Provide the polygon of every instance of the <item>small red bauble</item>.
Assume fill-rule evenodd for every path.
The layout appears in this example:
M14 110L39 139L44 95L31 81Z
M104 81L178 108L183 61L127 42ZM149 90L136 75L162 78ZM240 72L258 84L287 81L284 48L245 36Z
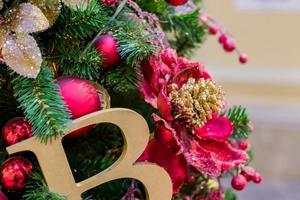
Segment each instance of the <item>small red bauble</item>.
M261 175L257 172L256 172L254 176L252 178L253 182L257 184L261 183L262 179Z
M21 118L15 118L6 123L3 128L2 133L2 137L8 147L9 146L15 144L24 140L28 138L32 137L32 127L25 118L19 117Z
M216 25L218 24L214 24L214 23L210 25L209 28L209 33L212 35L216 35L218 33L219 29L220 28Z
M246 187L247 183L247 179L243 175L239 174L240 175L237 175L233 177L231 183L233 189L234 187L234 189L239 191L242 190Z
M231 38L227 38L226 42L223 44L223 47L226 52L231 52L235 50L236 48L236 42L235 40Z
M174 6L179 6L183 5L189 1L187 0L167 0L165 1Z
M240 55L239 59L240 63L244 64L248 62L248 56L245 54L241 54L243 55Z
M225 44L228 38L226 34L221 34L219 38L219 43L224 44Z
M32 163L26 159L25 159L21 157L14 157L5 161L1 168L0 173L0 178L1 182L6 189L22 189L25 187L27 178L31 171L32 171L33 167Z
M110 6L118 2L118 0L101 0L102 3L106 6Z
M78 78L72 77L62 77L57 80L57 84L58 84L60 88L60 92L66 104L72 115L72 119L76 119L83 116L101 110L101 104L99 95L95 87L89 81ZM84 135L91 130L92 126L89 126L76 131L72 133L67 135L67 138L72 138Z
M177 54L175 50L170 48L168 48L164 49L161 53L161 57L163 62L169 66L173 66L171 65L177 62L177 58L178 58Z
M103 67L107 69L112 67L118 64L121 60L121 59L120 55L118 51L118 47L117 40L111 35L108 34L106 35L101 36L95 41L94 46L97 50L102 56L103 62Z
M189 176L187 181L189 185L194 185L196 180L195 176L191 175L193 176Z
M239 142L238 140L238 145L239 149L244 150L244 151L248 149L249 148L249 144L248 141L244 140L240 140Z
M4 193L0 191L0 200L8 200L8 199Z

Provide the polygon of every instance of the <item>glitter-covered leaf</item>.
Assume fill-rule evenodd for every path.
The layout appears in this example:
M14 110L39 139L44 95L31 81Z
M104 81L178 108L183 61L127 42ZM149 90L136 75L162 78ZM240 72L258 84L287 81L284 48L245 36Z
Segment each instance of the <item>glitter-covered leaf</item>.
M77 9L81 10L85 10L86 9L88 4L91 1L89 0L62 0L63 4L64 2L65 4L73 9L77 10Z
M0 50L2 48L4 44L6 39L9 32L8 30L4 29L1 27L0 30Z
M31 78L36 78L40 70L40 67L42 62L42 58L40 50L35 40L32 36L25 34L15 34L7 37L7 39L3 46L2 52L4 60L9 67L21 75Z
M37 7L29 3L21 3L17 8L13 8L13 9L9 11L8 16L6 17L9 21L9 23L10 27L13 32L24 33L32 33L41 31L45 30L50 27L49 26L49 22L48 20L41 10Z
M60 13L61 5L61 4L60 0L31 0L27 1L29 2L36 6L40 9L41 9L43 13L46 17L48 20L50 25L53 25L54 23L57 19Z

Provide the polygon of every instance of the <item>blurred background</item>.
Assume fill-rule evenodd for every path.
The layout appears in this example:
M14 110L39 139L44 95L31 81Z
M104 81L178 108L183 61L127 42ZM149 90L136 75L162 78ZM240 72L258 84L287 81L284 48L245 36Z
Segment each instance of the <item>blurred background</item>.
M249 55L251 61L246 65L239 65L236 54L226 54L218 43L217 37L211 36L201 49L192 58L204 63L217 82L222 85L227 94L227 98L232 105L245 105L248 109L254 125L255 130L251 137L252 145L255 149L255 159L253 166L264 175L264 182L259 186L250 184L245 191L239 193L240 200L300 200L300 72L300 0L205 0L205 7L209 14L219 22L226 30L234 35L238 42L238 47Z

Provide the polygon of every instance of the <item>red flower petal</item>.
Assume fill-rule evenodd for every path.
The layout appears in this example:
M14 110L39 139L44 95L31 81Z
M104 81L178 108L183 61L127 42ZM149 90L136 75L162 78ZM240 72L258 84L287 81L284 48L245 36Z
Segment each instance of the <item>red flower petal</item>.
M143 82L142 80L138 88L138 89L142 95L145 101L150 104L150 105L156 109L157 109L157 97L155 93L154 93L152 89L149 85L144 79Z
M157 102L157 106L159 111L164 118L165 118L167 122L170 122L174 120L174 119L171 112L172 112L172 106L169 97L167 96L167 92L165 86L160 92L158 96Z
M173 184L173 194L179 193L178 192L184 183L186 179L187 175L187 167L186 162L184 158L181 154L179 155L174 154L174 153L166 148L161 144L154 139L149 142L149 143L145 151L142 156L137 160L140 162L146 161L150 162L155 163L164 168L169 174L172 180Z
M208 121L204 126L200 128L196 128L195 131L196 135L201 139L209 139L217 141L222 142L226 141L232 133L233 131L233 126L231 121L226 117L221 116L213 115L213 118Z
M158 80L159 82L160 70L160 65L159 67L157 60L160 58L153 56L150 59L150 61L143 61L141 65L143 70L144 77L147 82L151 87L153 91L157 94L159 91L160 90Z
M180 151L180 144L178 140L177 139L175 130L163 119L157 115L153 113L152 117L156 125L155 132L155 137L159 143L160 143L175 153Z

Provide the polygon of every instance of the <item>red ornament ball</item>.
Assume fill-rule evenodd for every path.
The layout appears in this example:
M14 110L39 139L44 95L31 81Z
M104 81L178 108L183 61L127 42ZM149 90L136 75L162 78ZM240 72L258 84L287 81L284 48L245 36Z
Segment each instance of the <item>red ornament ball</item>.
M226 42L224 44L223 42L223 47L226 52L231 52L235 50L236 48L236 43L235 39L231 38L227 38Z
M253 182L257 184L261 183L262 181L262 177L257 171L254 176L252 178Z
M24 140L28 138L32 137L32 127L29 123L25 118L19 117L21 118L15 118L6 123L3 128L2 133L2 137L5 142L6 145L9 146L15 144Z
M6 189L22 189L25 187L27 178L31 171L32 171L33 167L32 163L26 159L25 159L21 157L14 157L5 161L0 170L0 178L1 182Z
M106 69L108 69L116 65L121 61L121 57L118 51L118 44L116 39L111 35L108 34L106 35L101 36L95 41L94 46L97 50L102 56L103 62L103 67Z
M241 54L243 55L240 55L239 59L240 63L244 64L248 62L248 56L245 54Z
M117 0L101 0L102 3L106 6L110 6L117 3L119 1Z
M189 1L187 0L167 0L165 1L174 6L179 6L183 5Z
M250 146L248 142L249 141L244 140L240 140L239 142L238 140L238 145L239 149L246 151L249 147Z
M232 188L234 188L236 190L240 191L244 189L246 187L247 183L247 179L243 175L239 174L240 175L237 175L233 177L231 182Z
M79 78L71 77L62 77L57 79L57 83L60 88L60 92L64 100L66 105L70 111L72 115L72 119L76 119L83 116L101 110L101 104L99 95L95 87L91 83L90 81L84 80ZM67 138L74 138L85 134L90 131L92 127L88 126L67 135Z
M217 24L214 23L210 25L209 28L209 34L214 35L216 35L218 33L219 29L219 26L218 28Z

